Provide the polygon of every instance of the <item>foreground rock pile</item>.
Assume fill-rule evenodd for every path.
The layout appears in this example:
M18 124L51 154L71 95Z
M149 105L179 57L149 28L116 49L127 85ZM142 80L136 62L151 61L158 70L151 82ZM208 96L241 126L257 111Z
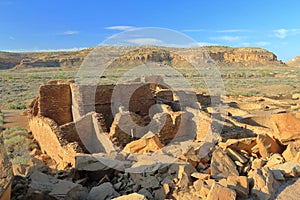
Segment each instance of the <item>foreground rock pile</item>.
M210 98L202 94L197 95L199 102L195 103L202 109L196 110L195 105L187 104L178 110L175 95L170 97L170 91L148 84L132 99L136 106L131 110L126 110L121 106L117 107L116 114L112 119L109 112L104 112L115 102L108 102L103 99L97 99L96 112L90 112L88 104L84 104L83 97L77 98L73 95L81 89L71 83L53 83L40 88L40 96L31 104L29 114L30 125L34 135L41 146L41 150L35 149L31 154L33 159L39 159L45 162L37 162L24 173L19 173L13 184L12 191L13 199L86 199L90 200L119 199L237 199L299 199L299 193L296 188L299 187L300 165L300 102L299 98L233 97L223 98L220 103L223 107L212 107L206 100ZM47 98L47 103L43 100L48 93L42 90L57 90L56 94L63 95L59 91L64 91L63 102L56 97ZM111 86L97 88L96 96L111 91ZM61 109L62 113L59 117L55 115L57 109ZM136 129L132 129L132 122L139 125ZM137 105L141 97L144 104ZM145 104L150 111L146 113ZM86 134L80 135L81 129Z

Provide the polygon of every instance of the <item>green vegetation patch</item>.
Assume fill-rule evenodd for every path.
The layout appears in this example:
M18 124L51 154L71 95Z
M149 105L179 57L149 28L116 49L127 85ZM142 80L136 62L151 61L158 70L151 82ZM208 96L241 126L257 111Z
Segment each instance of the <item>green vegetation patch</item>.
M32 144L32 135L30 135L26 129L19 127L13 127L4 131L3 132L4 145L7 152L7 154L13 164L25 164L29 162L30 157L29 152L33 149L37 147Z

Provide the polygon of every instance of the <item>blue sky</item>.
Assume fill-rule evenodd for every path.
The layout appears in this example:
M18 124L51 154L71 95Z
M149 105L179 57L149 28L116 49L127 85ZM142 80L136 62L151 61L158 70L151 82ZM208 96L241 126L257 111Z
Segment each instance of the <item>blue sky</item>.
M191 37L200 44L235 46L233 47L255 46L267 49L275 53L279 59L287 61L300 54L300 1L295 0L287 1L262 0L252 1L221 0L209 1L194 0L188 1L172 0L112 0L108 1L92 0L81 1L61 0L42 1L38 0L0 0L0 50L21 51L55 50L64 49L74 49L94 46L111 36L134 27L161 27L176 30Z

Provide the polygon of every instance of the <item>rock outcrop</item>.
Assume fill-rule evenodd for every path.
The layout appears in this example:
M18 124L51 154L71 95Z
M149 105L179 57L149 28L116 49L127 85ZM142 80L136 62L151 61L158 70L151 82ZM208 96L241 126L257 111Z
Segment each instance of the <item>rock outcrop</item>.
M296 67L300 67L300 56L297 56L291 60L285 63L289 66Z
M167 51L163 51L153 48L145 49L136 51L134 47L108 47L97 47L97 51L104 55L109 56L108 51L113 52L114 56L119 57L114 63L122 63L127 65L134 61L147 62L145 61L157 62L163 64L171 65L181 63L183 62L183 58L180 56L171 52L175 50L184 54L187 60L192 59L204 59L206 60L210 58L220 65L232 65L250 67L254 66L273 65L280 65L284 66L284 62L277 60L276 55L266 50L258 48L235 48L220 46L209 46L201 48L180 49L168 48L163 48ZM91 52L93 48L79 50L81 51L59 52L24 53L18 53L0 52L0 69L12 69L35 68L40 67L63 68L75 68L80 66L86 56ZM130 52L124 56L124 50ZM206 52L203 51L204 48Z

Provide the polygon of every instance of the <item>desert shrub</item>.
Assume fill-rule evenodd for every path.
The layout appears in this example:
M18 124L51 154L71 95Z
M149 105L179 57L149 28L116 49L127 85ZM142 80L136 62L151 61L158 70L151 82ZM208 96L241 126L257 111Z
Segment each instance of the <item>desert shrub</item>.
M9 105L8 103L7 109L14 110L22 110L26 109L26 105L23 103L10 103Z
M56 74L52 76L52 79L58 79L63 80L67 79L67 76L65 72L61 72L58 74Z
M30 160L30 156L23 156L25 157L17 156L19 157L15 157L11 159L11 163L14 164L27 164Z
M14 164L24 164L28 162L29 156L29 152L31 141L29 138L29 135L26 129L18 127L13 127L4 131L3 132L4 145L7 152L8 156Z
M39 79L40 78L38 74L31 74L27 77L30 79Z
M10 75L5 78L8 80L13 80L13 77Z

